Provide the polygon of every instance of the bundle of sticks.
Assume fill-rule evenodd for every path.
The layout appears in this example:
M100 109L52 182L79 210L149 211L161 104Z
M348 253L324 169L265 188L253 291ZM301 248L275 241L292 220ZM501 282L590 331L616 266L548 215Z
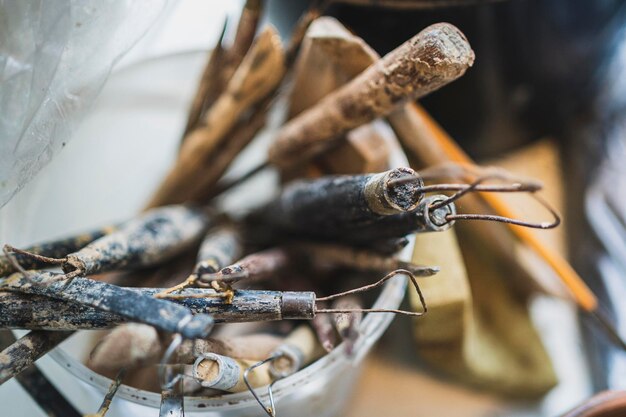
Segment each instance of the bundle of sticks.
M519 179L501 170L458 164L436 166L417 172L408 167L393 168L390 155L396 152L396 136L380 119L386 116L401 140L404 121L397 110L461 77L474 62L474 53L462 32L446 22L429 26L382 58L332 19L321 17L322 11L316 3L302 17L285 47L274 27L257 28L262 7L261 0L246 1L231 45L222 39L211 52L194 97L176 161L140 215L131 220L76 236L21 249L6 246L0 265L0 325L6 329L28 329L32 331L2 352L0 383L20 373L77 330L111 329L92 350L87 366L115 380L99 414L103 416L120 382L162 393L162 415L182 415L184 395L207 396L249 390L272 416L275 406L264 404L253 390L293 374L341 344L346 355L358 349L362 316L367 312L394 312L420 316L426 312L426 301L421 297L421 310L409 311L364 308L371 300L363 295L397 276L408 277L419 294L418 279L436 274L439 268L402 261L397 256L415 233L442 232L462 220L491 220L539 228L554 228L559 221L530 223L489 214L459 212L454 202L473 192L535 192L542 187L535 181ZM270 202L237 217L219 210L216 198L262 169L278 169L283 185ZM265 163L235 182L224 182L223 175L242 150L255 139L283 96L288 96L287 121L274 132ZM448 183L450 178L473 179ZM45 271L53 265L62 271Z

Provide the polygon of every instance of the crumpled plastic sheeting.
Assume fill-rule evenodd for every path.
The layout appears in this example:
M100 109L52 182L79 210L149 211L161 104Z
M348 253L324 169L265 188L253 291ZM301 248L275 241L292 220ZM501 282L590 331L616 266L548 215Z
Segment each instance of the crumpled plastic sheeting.
M92 102L104 83L112 67L147 30L163 10L167 0L19 0L0 0L0 208L4 205L49 162L56 152L70 139L71 131L81 114Z

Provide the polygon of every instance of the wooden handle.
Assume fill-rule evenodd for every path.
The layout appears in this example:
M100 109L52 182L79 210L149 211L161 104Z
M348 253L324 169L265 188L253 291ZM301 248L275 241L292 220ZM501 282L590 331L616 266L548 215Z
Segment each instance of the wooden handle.
M397 105L411 99L417 99L460 77L474 62L474 53L464 35L455 26L445 23L440 23L428 27L374 64L349 83L320 101L317 105L305 111L284 126L269 151L269 161L275 165L284 167L294 164L303 158L324 148L329 141L351 129L391 112Z

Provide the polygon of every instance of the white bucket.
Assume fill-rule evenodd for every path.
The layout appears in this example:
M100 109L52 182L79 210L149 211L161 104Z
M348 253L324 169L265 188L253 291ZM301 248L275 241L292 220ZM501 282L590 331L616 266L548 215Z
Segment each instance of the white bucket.
M206 51L165 56L146 61L120 70L112 76L71 142L19 195L0 211L0 242L21 246L71 234L129 218L139 211L166 172L175 157L190 98L193 94L198 76L206 59ZM362 323L361 336L355 346L353 357L347 358L340 347L299 372L275 384L274 393L278 416L338 416L349 398L363 358L388 326L393 317L391 313L367 314ZM51 380L82 413L96 412L111 381L89 370L82 362L87 354L92 333L84 330L71 338L38 363ZM188 415L221 416L262 416L267 415L248 391L211 398L185 397L185 410ZM161 394L121 386L107 417L156 416ZM265 173L239 189L223 203L229 208L244 195L247 204L256 204L264 198L271 197L275 182L274 174ZM387 282L373 307L395 309L400 305L408 283L405 276ZM231 171L231 175L264 158L264 148L271 137L266 133L264 139L258 140L243 153ZM407 161L395 142L393 166L407 166ZM399 256L408 261L412 250L412 242ZM267 401L266 388L260 388L256 391Z

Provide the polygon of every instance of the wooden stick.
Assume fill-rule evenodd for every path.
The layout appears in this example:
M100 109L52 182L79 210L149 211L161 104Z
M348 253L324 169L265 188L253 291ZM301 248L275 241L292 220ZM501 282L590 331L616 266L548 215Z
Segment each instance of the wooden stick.
M211 52L200 79L197 90L191 104L186 125L183 132L181 143L185 140L188 134L197 127L203 113L206 108L217 98L221 91L222 86L220 82L220 72L224 64L226 52L222 44L227 25L225 20L218 41Z
M197 289L187 289L172 300L196 313L207 313L212 315L216 323L233 322L269 321L291 319L311 319L315 314L315 294L310 292L290 292L247 290L237 290L231 303L227 303L222 295L213 290ZM81 304L54 299L10 292L0 292L0 328L25 329L64 330L99 329L109 328L129 321L123 316ZM153 296L164 289L158 288L125 288L146 296ZM34 304L37 308L33 309Z
M269 370L270 375L275 378L283 378L296 372L308 364L319 358L324 354L324 350L318 342L316 335L310 326L306 324L302 324L297 327L287 336L282 344L275 350L273 354L276 358L270 363Z
M90 243L78 251L69 254L65 257L60 259L49 259L44 261L52 264L61 265L69 277L81 274L87 275L124 269L133 269L156 265L179 254L199 240L203 233L209 225L210 220L203 211L180 205L157 208L144 213L140 216L121 225L117 230ZM26 252L9 247L9 250L28 256ZM30 254L36 261L39 256Z
M201 386L216 389L227 392L242 392L248 390L243 378L245 370L256 363L256 360L242 359L236 359L211 353L207 353L198 358L193 367L193 373L196 378L202 381ZM259 387L267 385L272 381L269 371L269 366L265 365L257 368L249 374L248 379L252 387Z
M15 374L15 379L44 412L47 417L80 417L81 415L65 398L37 367L36 365L32 364L20 372ZM0 331L0 348L7 348L17 342L10 330ZM19 346L28 348L29 345L24 343ZM0 353L0 357L3 357L3 353ZM46 348L50 346L48 343Z
M319 102L322 98L349 81L377 60L379 56L360 38L351 34L342 24L333 17L323 16L314 20L310 25L303 40L300 52L294 66L294 79L289 102L289 115L290 119Z
M243 122L238 123L228 135L229 139L220 145L213 157L201 173L198 173L198 177L194 186L189 193L194 195L193 200L202 203L208 202L215 192L215 186L231 164L240 153L257 135L265 126L270 108L270 103L274 101L272 96L269 96L263 100L252 110L253 114Z
M207 109L212 106L230 80L246 54L254 38L262 8L262 2L258 0L247 0L242 10L233 44L230 48L226 49L222 46L227 24L225 22L219 39L210 56L202 75L188 115L188 120L183 135L183 142L190 132L197 127Z
M299 221L295 221L286 213L279 212L277 208L272 211L265 208L254 213L248 220L250 237L263 243L263 238L267 242L268 236L272 239L285 236L298 239L308 238L338 241L360 246L366 246L374 242L387 240L402 237L412 233L438 232L446 230L453 226L454 221L446 221L447 216L456 214L456 207L454 202L431 211L430 206L447 198L442 195L430 195L422 200L414 211L374 218L365 221L353 222L345 218L313 217L313 211L308 217L302 217Z
M214 273L223 267L233 262L240 257L243 251L243 246L238 231L230 225L221 226L209 231L204 238L198 251L197 262L191 275L181 283L167 289L155 296L158 298L163 298L172 293L189 287L196 286L198 280L201 275Z
M32 331L21 338L0 352L0 385L12 378L18 375L23 371L34 364L37 360L70 336L74 332L66 331L50 332L36 331Z
M89 363L90 368L99 373L116 371L122 368L132 369L142 366L157 364L168 344L168 340L163 341L152 327L152 332L148 331L149 326L138 324L130 323L118 327L102 339L90 354ZM261 360L265 358L282 343L282 338L267 334L251 334L242 336L226 338L213 338L190 340L184 340L170 359L170 363L181 364L192 364L199 355L210 352L236 358L247 358L253 360ZM138 329L138 333L131 332Z
M336 346L336 337L331 314L319 314L315 316L311 322L312 327L316 333L319 342L326 351L329 352ZM326 303L320 303L320 308L327 308Z
M244 112L272 92L284 75L284 58L279 36L275 29L269 26L260 34L228 84L225 90L208 112L203 121L205 126L197 129L191 133L181 148L179 157L148 205L150 207L186 201L195 197L189 188L203 168L205 164L214 154L216 149Z
M409 168L397 168L393 170L375 174L344 176L327 176L314 180L300 180L292 182L283 189L279 196L265 206L258 209L249 216L249 221L264 223L280 229L294 231L309 231L313 233L336 233L351 226L359 226L391 215L415 210L423 196L421 189L423 183L418 174ZM407 181L394 181L398 179L407 179Z
M315 106L305 111L285 125L280 131L269 152L269 162L280 167L287 167L327 147L330 141L349 130L390 112L396 107L407 100L419 98L439 88L461 76L473 64L474 54L463 34L452 25L442 23L430 26L386 56L343 87L326 97Z
M200 282L209 283L216 282L220 284L225 284L229 286L240 281L253 282L270 278L280 273L285 271L290 264L290 260L287 251L281 248L273 248L248 255L235 263L225 267L214 273L209 273L201 274L197 277Z
M431 276L435 274L439 271L439 267L429 267L417 265L412 263L399 260L391 256L384 256L369 250L359 249L349 246L334 244L327 244L306 242L288 246L293 250L306 256L315 267L325 269L329 268L346 267L358 270L365 270L385 272L389 272L398 269L402 269L407 270L420 277Z
M355 342L356 342L359 336L359 329L361 321L362 321L363 313L358 311L353 311L349 312L344 312L334 313L333 315L335 327L343 342L345 347L345 351L347 355L352 355ZM357 310L363 308L359 299L353 296L350 296L339 299L333 303L333 308L341 310Z
M69 254L77 251L92 242L100 238L113 232L118 227L114 226L108 226L99 229L80 234L75 236L49 241L31 246L24 249L27 252L34 254L52 258L62 258ZM41 269L49 267L50 264L39 260L30 256L19 253L12 254L16 261L25 269ZM11 261L5 255L0 255L0 278L17 271Z
M213 326L213 320L211 316L201 313L193 315L191 310L187 307L152 297L153 294L140 292L133 289L114 285L81 277L76 277L70 280L58 278L65 276L56 273L46 272L37 274L29 273L27 278L23 273L15 273L4 280L0 288L6 291L13 291L49 297L90 306L102 311L124 317L130 320L149 324L167 332L179 333L185 338L193 338L207 337Z
M360 38L353 35L334 18L323 16L310 23L294 68L294 79L289 102L289 119L318 103L324 97L348 82L379 58L377 54ZM348 132L345 139L333 149L312 160L310 164L300 165L281 173L283 181L302 176L313 176L310 172L329 174L350 174L379 172L389 169L389 143L385 136L386 132L380 129L376 124L368 123Z

